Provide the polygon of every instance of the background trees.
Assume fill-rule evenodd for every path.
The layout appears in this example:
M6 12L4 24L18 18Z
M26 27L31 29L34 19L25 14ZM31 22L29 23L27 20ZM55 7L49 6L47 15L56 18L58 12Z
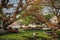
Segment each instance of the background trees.
M7 18L8 22L7 20L8 25L9 25L17 20L16 19L17 14L20 14L18 13L22 14L21 17L24 17L28 15L32 15L36 17L42 22L44 23L49 27L55 28L59 26L60 22L60 18L59 14L60 16L59 10L60 10L59 6L60 6L58 1L60 0L55 0L57 1L53 0L20 0L18 4L16 5L19 5L15 8L15 12L13 14L12 18L8 17L8 18L5 17L2 11L2 8L6 7L9 2L9 0L2 0L0 6L1 4L0 8L1 12L0 10L0 15L1 21L2 19L4 23ZM57 16L59 22L57 23L59 24L53 25L51 24L48 19L45 18L43 14L45 14L41 12L45 11L41 9L44 9L47 5L48 9L51 13L53 15ZM46 9L45 13L47 11ZM49 13L48 13L49 15L51 14ZM19 10L20 10L20 11L19 12ZM26 12L23 12L24 11ZM49 17L49 19L50 19L50 18ZM11 19L12 19L12 20L11 21Z

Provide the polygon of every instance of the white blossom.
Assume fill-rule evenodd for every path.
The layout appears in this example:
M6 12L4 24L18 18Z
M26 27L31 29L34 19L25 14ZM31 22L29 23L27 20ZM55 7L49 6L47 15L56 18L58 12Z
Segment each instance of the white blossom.
M58 20L56 16L52 17L50 20L51 24L57 24L58 22Z

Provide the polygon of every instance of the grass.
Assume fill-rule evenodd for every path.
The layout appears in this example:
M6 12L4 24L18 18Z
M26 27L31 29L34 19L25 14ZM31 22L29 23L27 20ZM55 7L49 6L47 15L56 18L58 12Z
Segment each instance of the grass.
M38 34L36 35L42 37L47 38L51 38L51 36L49 36L44 32L46 31L36 30L20 30L20 32L18 33L9 33L5 35L0 36L0 39L7 40L8 39L13 40L11 39L15 40L19 39L17 40L29 40L23 36L29 37L33 37L33 33L37 32Z

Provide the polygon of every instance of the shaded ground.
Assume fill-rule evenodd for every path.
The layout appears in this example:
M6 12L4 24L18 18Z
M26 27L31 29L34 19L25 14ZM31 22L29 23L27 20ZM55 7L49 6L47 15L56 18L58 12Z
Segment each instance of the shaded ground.
M30 39L34 40L33 32L34 33L38 33L37 36L37 38L35 39L39 40L43 40L47 38L49 39L53 37L50 36L49 37L45 31L37 30L23 30L21 29L19 33L11 33L5 34L1 36L0 37L1 40L32 40Z

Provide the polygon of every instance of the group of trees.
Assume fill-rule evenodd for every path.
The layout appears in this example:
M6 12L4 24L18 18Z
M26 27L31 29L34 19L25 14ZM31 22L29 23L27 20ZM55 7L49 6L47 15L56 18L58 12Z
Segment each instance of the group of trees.
M31 15L34 16L39 19L41 22L45 23L47 26L52 28L60 27L60 16L58 14L60 9L59 0L24 0L26 4L23 4L23 0L20 0L20 2L18 4L17 8L16 8L15 12L13 14L12 20L10 20L11 19L10 17L7 18L7 17L4 16L3 12L2 12L2 8L6 7L9 1L9 0L1 0L1 4L0 4L0 19L3 20L3 22L4 24L3 25L6 25L6 27L15 21L16 21L16 16L18 14L18 11L20 6L22 8L22 10L25 10L26 12L21 17L24 17L28 15ZM41 11L41 4L47 5L46 6L50 6L52 9L55 16L57 16L58 20L59 21L58 24L55 25L53 25L49 22L49 20L46 19L46 18L44 18L44 16L42 15L42 11ZM6 22L9 24L7 25ZM2 26L5 27L5 26ZM21 11L20 11L21 12ZM7 20L7 21L6 21ZM5 21L6 21L6 22Z
M15 7L15 11L14 10L12 10L13 13L6 13L4 14L4 12L6 9L8 9L13 6L13 4L8 4L9 3L9 0L1 0L0 2L2 3L0 4L0 18L2 20L2 24L4 29L6 29L8 25L8 26L16 20L16 16L18 14L18 11L20 6L22 7L22 0L19 0L19 3L17 4L17 7ZM9 10L10 12L11 10ZM6 17L8 15L8 17ZM11 15L12 15L12 18ZM12 1L12 0L11 1ZM16 1L16 0L15 0ZM2 9L3 9L3 10ZM5 10L4 9L5 9ZM4 10L4 11L3 10ZM8 12L8 11L7 12ZM13 12L14 11L14 12ZM12 14L13 14L13 15Z

